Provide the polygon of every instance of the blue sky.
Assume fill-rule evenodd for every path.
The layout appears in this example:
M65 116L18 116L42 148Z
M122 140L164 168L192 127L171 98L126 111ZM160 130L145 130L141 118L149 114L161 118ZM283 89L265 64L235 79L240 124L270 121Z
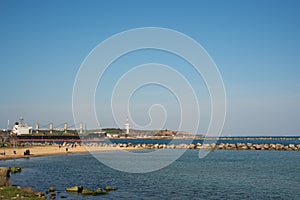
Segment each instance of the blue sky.
M227 115L223 135L299 135L300 103L300 5L299 1L181 1L25 1L8 1L0 0L0 71L1 75L0 122L0 128L6 128L7 120L14 121L23 115L28 124L34 125L36 119L42 124L50 123L60 124L66 121L72 124L72 91L76 74L82 62L92 49L102 41L115 34L129 29L143 27L162 27L176 30L193 38L205 48L217 65L223 78L227 95ZM208 108L207 95L202 81L198 86L193 80L197 78L190 69L176 67L188 78L199 93L204 94L202 109ZM96 96L97 110L101 113L105 113L109 108L107 99L109 94L110 82L104 85L104 93L98 92ZM141 62L166 61L170 64L178 63L164 55L160 56L152 52L150 58L137 53L134 57ZM147 95L141 89L140 96L133 100L136 107L157 102L148 100ZM106 75L106 79L119 77L121 72L117 65ZM110 118L99 114L103 126L107 127L116 125ZM138 123L147 124L147 116L134 110ZM177 118L167 123L167 128L176 128ZM170 95L163 96L156 95L158 101L169 101ZM209 115L204 111L203 123L207 124ZM161 93L162 89L148 87L153 92ZM128 57L123 63L129 67L132 62ZM175 101L167 106L177 105ZM205 131L205 126L200 131Z

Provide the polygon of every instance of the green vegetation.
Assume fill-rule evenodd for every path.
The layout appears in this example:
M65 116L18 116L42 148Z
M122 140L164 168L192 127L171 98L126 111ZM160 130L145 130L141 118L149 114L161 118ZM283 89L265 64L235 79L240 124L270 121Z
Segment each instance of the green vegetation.
M11 144L8 142L0 142L0 147L11 147Z
M108 129L103 129L101 130L109 134L120 134L124 132L122 129L116 128L106 128Z
M2 187L0 187L0 199L3 200L18 199L35 200L39 200L42 198L37 197L33 194L30 194L20 189L12 187L6 186Z

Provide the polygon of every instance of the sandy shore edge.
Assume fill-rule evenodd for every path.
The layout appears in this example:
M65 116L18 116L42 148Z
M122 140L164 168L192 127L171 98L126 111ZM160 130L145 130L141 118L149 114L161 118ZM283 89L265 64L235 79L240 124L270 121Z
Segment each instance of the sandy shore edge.
M129 147L125 148L106 146L90 146L78 145L75 147L65 147L63 146L59 147L59 145L50 145L48 146L32 146L13 148L1 148L0 151L1 155L0 156L0 160L7 160L25 158L37 157L48 156L62 155L71 154L83 154L93 152L107 152L125 150L138 150L138 148L131 148ZM25 150L30 150L30 155L24 155ZM69 149L67 152L67 148Z

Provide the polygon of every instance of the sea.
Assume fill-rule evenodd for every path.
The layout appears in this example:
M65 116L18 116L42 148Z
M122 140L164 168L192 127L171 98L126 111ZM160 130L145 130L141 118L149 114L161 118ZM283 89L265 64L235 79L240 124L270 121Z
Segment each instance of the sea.
M10 179L13 184L23 187L31 187L38 191L44 192L48 191L49 187L55 187L56 191L56 199L84 199L88 200L101 199L290 199L300 199L300 151L257 151L219 150L211 152L204 158L199 159L199 151L194 149L192 150L188 149L181 157L168 166L156 171L145 173L131 173L115 170L103 164L90 154L73 154L44 157L35 157L27 159L21 159L0 161L0 166L8 167L11 166L19 166L23 168L22 172L17 174L12 174ZM107 185L118 188L118 190L109 192L109 194L101 196L83 196L79 194L69 193L64 190L75 185L81 185L89 189L93 189L102 188ZM98 154L109 156L113 152L99 152ZM149 157L149 160L156 159L153 157ZM133 153L141 153L139 150ZM147 153L146 149L142 153Z
M201 139L190 140L184 139L173 139L175 140L167 139L159 139L155 140L147 139L112 139L104 141L106 143L110 143L117 144L119 143L126 144L130 143L134 145L139 144L173 144L177 145L182 144L191 144L191 143L195 144L199 143L203 144L204 143L209 144L214 143L218 145L222 143L227 144L225 143L232 144L242 143L247 144L247 143L256 144L278 144L287 145L292 144L296 145L300 144L300 139L294 139L297 137L273 137L269 139L260 139L248 137L238 137L240 138L232 139L219 139L221 140L213 139L209 139L205 140Z

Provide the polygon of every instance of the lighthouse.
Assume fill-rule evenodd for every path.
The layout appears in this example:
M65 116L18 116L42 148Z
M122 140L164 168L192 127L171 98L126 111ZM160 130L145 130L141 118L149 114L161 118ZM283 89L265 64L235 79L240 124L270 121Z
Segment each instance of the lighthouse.
M129 130L130 126L129 121L127 116L125 125L126 133L127 134L129 134Z

